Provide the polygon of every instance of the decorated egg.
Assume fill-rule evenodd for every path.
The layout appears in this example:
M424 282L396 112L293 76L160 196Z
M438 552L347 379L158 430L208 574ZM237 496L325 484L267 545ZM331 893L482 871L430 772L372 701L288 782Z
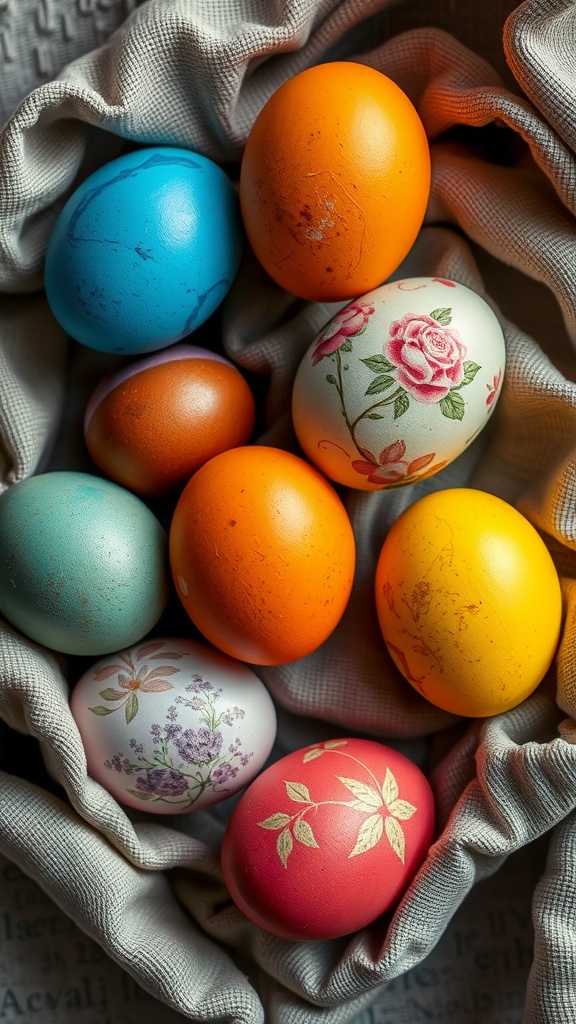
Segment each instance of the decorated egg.
M251 921L273 934L294 940L327 939L345 935L369 925L398 902L427 855L434 831L434 801L430 785L421 770L403 755L377 741L345 738L320 743L291 753L262 771L242 796L229 821L222 846L221 861L224 880L236 905Z
M60 652L82 655L100 655L138 641L156 624L164 609L170 592L166 533L157 519L139 497L112 482L81 472L59 471L33 476L14 485L0 495L0 614L34 641Z
M242 159L239 190L243 221L252 250L269 275L281 286L299 297L321 301L344 301L381 284L398 267L414 243L425 215L430 185L430 154L424 127L409 97L388 77L370 66L349 61L325 62L298 73L281 85L261 109L250 131Z
M239 265L243 238L237 193L230 179L218 165L202 155L182 148L156 146L135 150L100 167L75 190L58 216L48 242L45 264L45 285L48 302L57 321L74 339L95 350L132 355L161 349L188 336L212 314L229 290Z
M375 573L375 599L382 635L394 662L410 684L432 704L458 715L480 717L495 715L519 704L535 690L551 665L559 639L562 616L562 598L558 575L548 548L532 524L511 505L492 494L469 488L455 488L432 493L411 504L395 521L382 546Z
M276 735L276 715L272 700L260 679L247 667L205 644L182 638L156 638L108 656L91 666L76 683L71 695L71 710L83 740L89 775L104 786L118 801L133 808L159 814L186 813L224 800L251 782L268 757Z
M269 665L290 662L308 654L320 646L335 629L347 605L352 586L355 564L355 545L351 524L341 499L322 474L300 457L274 447L255 445L236 448L216 455L197 471L182 491L174 510L169 533L169 556L175 588L189 617L206 639L229 655L251 664Z
M157 496L185 483L197 468L219 452L247 443L252 432L255 416L254 398L245 378L231 362L207 349L186 345L175 345L134 362L108 375L95 389L86 408L84 431L88 451L99 469L113 480L143 496Z
M478 293L454 281L424 277L399 280L383 285L355 300L334 316L311 345L300 364L294 381L292 407L294 428L305 455L333 481L361 490L376 490L415 482L435 474L461 454L480 433L495 409L502 385L505 363L505 342L497 317Z

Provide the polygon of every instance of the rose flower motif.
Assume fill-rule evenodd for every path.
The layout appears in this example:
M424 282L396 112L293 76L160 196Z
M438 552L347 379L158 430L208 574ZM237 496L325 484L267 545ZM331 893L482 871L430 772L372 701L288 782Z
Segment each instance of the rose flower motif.
M387 359L398 368L397 381L418 402L429 404L437 403L447 395L450 389L461 384L464 377L463 361L466 354L466 348L462 342L457 331L443 326L429 316L422 314L408 314L390 325L390 340L384 345L383 352Z
M335 352L343 345L348 338L362 333L366 328L369 318L375 311L375 307L367 303L351 303L332 318L320 335L312 356L312 365L316 365L322 358Z

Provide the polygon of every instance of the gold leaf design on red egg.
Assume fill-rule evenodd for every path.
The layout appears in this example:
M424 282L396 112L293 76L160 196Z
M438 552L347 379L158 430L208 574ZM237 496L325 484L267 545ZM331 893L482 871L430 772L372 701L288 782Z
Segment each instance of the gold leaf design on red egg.
M312 829L308 822L301 817L296 819L294 826L294 835L298 840L298 841L307 846L319 848L319 844L317 842Z
M385 828L387 837L392 848L403 864L405 860L405 839L404 834L400 825L396 818L390 816L385 819Z
M355 846L349 855L349 859L357 855L365 852L377 845L382 836L384 825L381 814L373 814L363 822L360 827Z
M292 835L289 829L285 828L280 834L277 841L277 852L284 867L287 868L287 861L293 847L293 842Z
M304 784L289 782L285 782L286 790L287 794L292 801L299 802L310 803L310 796L308 788Z
M376 846L385 834L394 853L404 864L405 858L405 838L400 821L407 820L417 811L416 807L407 801L400 798L397 780L388 766L381 786L371 770L359 758L339 748L346 746L347 740L326 742L308 749L303 756L303 763L307 763L327 753L339 754L350 759L363 769L374 785L355 778L336 775L335 778L353 795L351 800L329 800L313 801L308 788L304 783L284 780L287 797L293 802L306 805L292 815L281 810L256 823L265 830L280 831L275 845L281 862L287 870L289 857L294 848L294 839L306 847L320 848L311 826L304 816L311 810L318 811L320 807L338 805L368 815L360 824L355 844L347 859L366 852Z

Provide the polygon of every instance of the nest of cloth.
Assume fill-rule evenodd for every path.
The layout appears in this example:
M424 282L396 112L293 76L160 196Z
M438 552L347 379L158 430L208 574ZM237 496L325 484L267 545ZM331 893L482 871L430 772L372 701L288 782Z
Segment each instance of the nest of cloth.
M142 3L9 3L0 6L0 30L4 51L0 145L0 490L33 474L56 468L87 469L81 425L87 398L112 360L70 340L50 313L43 289L44 256L51 228L68 195L93 170L136 145L172 145L194 150L229 168L238 167L250 128L266 100L286 79L316 63L355 60L384 72L406 92L420 114L430 143L433 183L424 225L397 276L436 276L460 281L485 298L501 321L508 362L502 394L489 426L458 459L432 478L387 491L343 493L357 544L357 569L350 603L336 631L318 650L294 663L257 669L279 711L278 755L331 736L356 734L394 744L428 766L438 811L436 839L422 867L395 911L358 934L328 941L293 942L270 935L243 918L222 881L219 853L226 817L225 807L164 820L128 811L87 775L85 753L68 704L79 661L38 646L0 621L0 715L7 728L37 740L50 781L0 772L0 850L19 865L144 988L194 1022L344 1024L370 1005L385 984L424 961L475 884L497 871L509 855L544 835L549 837L548 860L533 897L535 944L524 1015L533 1024L576 1018L572 962L576 949L574 848L576 836L576 670L574 666L576 585L576 7L562 0L488 1L480 7L441 0L148 0ZM490 719L463 721L430 705L406 684L384 651L373 606L373 566L389 528L408 505L430 491L453 486L473 486L505 498L527 517L546 540L561 580L565 615L557 657L541 687L519 707ZM248 254L218 315L218 346L258 385L261 431L257 441L291 449L290 396L297 365L322 326L339 305L299 300L274 284Z

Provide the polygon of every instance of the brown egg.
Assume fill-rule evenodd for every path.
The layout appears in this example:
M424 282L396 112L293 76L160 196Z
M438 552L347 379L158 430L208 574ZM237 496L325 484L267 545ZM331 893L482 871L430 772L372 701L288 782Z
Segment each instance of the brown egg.
M240 372L231 362L205 349L187 345L178 345L128 365L104 378L93 392L85 413L84 434L90 456L101 471L111 479L142 496L156 497L183 486L197 469L216 454L246 443L254 429L255 403L250 387Z

